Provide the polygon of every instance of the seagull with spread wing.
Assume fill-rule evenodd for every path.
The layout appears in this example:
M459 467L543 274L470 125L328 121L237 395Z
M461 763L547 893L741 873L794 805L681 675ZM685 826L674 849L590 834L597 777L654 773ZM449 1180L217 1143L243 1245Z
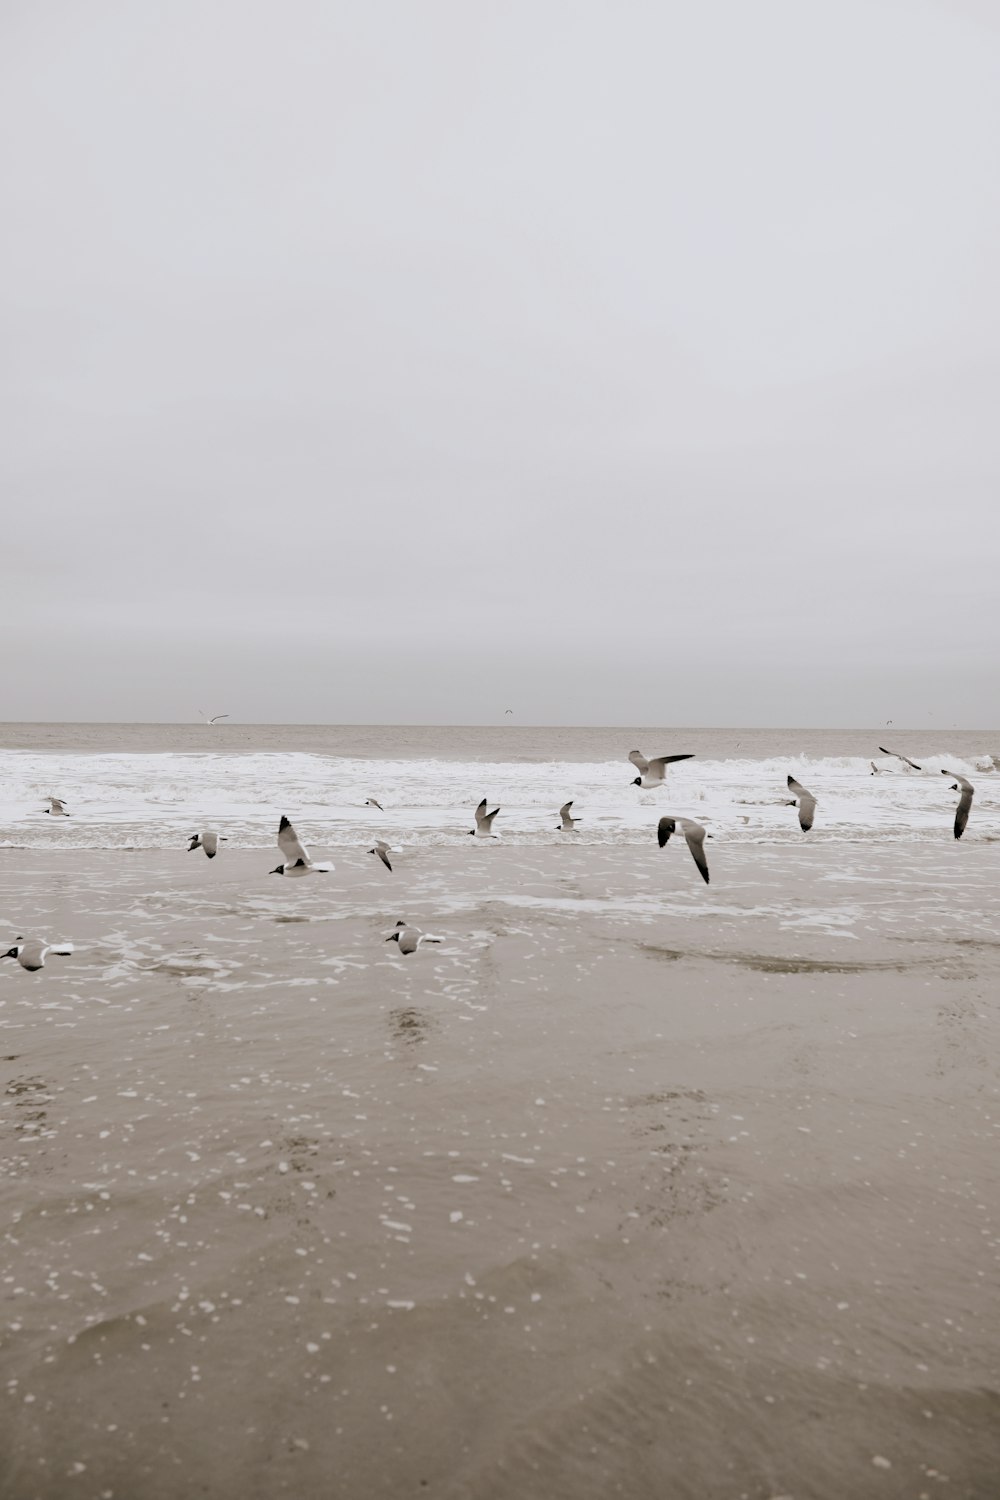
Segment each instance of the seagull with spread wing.
M786 805L798 806L800 827L804 831L809 831L813 825L814 815L817 802L815 797L789 774L787 780L788 789L793 793L793 800Z
M559 810L559 815L561 819L561 823L558 827L557 831L573 831L576 824L583 820L573 816L570 811L573 805L573 799L563 805Z
M954 828L954 838L960 839L966 827L974 795L974 786L962 775L942 769L942 775L953 776L955 780L952 790L961 790L961 794L955 817Z
M71 955L74 951L72 943L46 944L36 939L25 940L20 938L16 944L0 957L5 958L15 958L25 970L35 972L44 966L45 956L49 953L61 956Z
M402 954L412 954L424 942L439 944L446 940L442 937L424 933L402 921L398 921L394 932L384 940L387 942L396 941Z
M661 756L648 760L637 750L632 750L629 754L628 758L641 774L631 784L647 790L653 790L664 785L666 765L693 757L693 753L678 754Z
M388 856L390 852L393 852L392 847L382 840L378 840L373 848L368 851L371 855L376 855L390 872L392 871L392 866Z
M280 820L277 842L284 856L284 862L269 872L292 877L300 877L313 873L329 873L334 867L332 863L319 863L312 861L306 848L299 839L294 828L285 815Z
M659 821L657 829L657 839L659 847L663 848L679 825L684 836L689 850L706 884L709 884L709 871L704 849L705 838L709 837L704 826L692 819L681 817L663 816Z
M893 752L885 747L879 746L880 752L893 758L898 759L913 769L918 771L923 770L921 766L898 752Z
M487 799L483 798L475 810L476 827L469 831L470 836L474 836L482 838L499 838L499 835L492 832L492 822L501 808L496 808L490 813L486 813Z
M212 830L206 830L191 836L188 848L188 853L198 848L202 848L209 859L214 858L219 851L219 843L227 840L226 836L222 836Z

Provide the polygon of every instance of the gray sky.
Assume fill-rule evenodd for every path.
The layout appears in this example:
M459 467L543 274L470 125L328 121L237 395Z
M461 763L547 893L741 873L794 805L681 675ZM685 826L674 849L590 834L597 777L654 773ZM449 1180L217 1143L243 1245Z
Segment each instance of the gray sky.
M88 1L8 0L0 16L2 485L5 499L3 605L17 634L5 660L3 718L191 719L200 707L244 720L492 722L513 705L519 722L998 725L1000 545L1000 10L993 0L503 0Z

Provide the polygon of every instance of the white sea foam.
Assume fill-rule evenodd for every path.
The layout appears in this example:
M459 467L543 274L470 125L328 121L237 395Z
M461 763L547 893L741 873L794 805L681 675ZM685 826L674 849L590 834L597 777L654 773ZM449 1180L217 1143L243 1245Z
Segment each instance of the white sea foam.
M663 812L693 816L726 840L768 842L802 837L785 783L791 773L819 799L812 840L939 837L949 831L956 799L941 770L959 772L977 784L970 835L1000 834L1000 775L981 769L988 755L965 760L948 753L923 755L921 773L899 767L874 776L867 760L857 757L690 760L671 768L664 789L647 793L631 785L632 767L625 761L575 762L352 759L297 752L85 754L23 750L0 752L0 845L32 848L178 848L190 834L209 826L227 834L230 848L272 845L281 813L289 816L315 853L332 846L354 846L380 834L411 845L464 842L473 824L473 808L483 796L502 809L495 827L506 843L641 843ZM569 797L581 822L571 835L557 832L557 809ZM50 792L64 799L71 818L54 820L42 810ZM384 814L363 805L372 794L384 803Z

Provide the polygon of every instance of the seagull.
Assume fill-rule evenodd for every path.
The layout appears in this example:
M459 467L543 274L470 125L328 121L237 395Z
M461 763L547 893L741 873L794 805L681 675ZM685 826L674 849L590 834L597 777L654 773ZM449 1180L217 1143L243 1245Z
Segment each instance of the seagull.
M301 843L293 827L287 817L283 816L280 821L277 842L285 857L284 862L269 872L294 877L300 877L312 873L328 873L335 867L330 863L316 863L312 861L305 846Z
M469 836L499 838L499 835L492 833L492 822L499 811L499 806L490 813L486 813L487 799L483 798L475 811L476 828L469 831Z
M395 930L385 941L397 941L400 950L404 955L414 952L422 942L442 943L444 938L424 933L402 921L397 921Z
M693 753L678 754L658 757L648 761L638 750L632 750L627 757L641 773L631 784L647 789L656 789L664 784L665 769L668 764L693 757Z
M788 789L794 793L798 803L800 828L804 831L808 831L812 828L816 804L816 799L789 774L787 778ZM796 806L796 801L794 800L786 804Z
M384 809L381 804L374 798L368 798L365 802L365 807L369 806L377 808L380 812L385 810Z
M559 811L561 822L557 831L572 831L576 823L582 821L582 819L572 816L570 810L573 804L572 799L561 807Z
M51 953L61 956L68 956L74 952L73 943L53 944L46 944L37 939L25 940L19 939L16 945L0 956L4 958L16 958L23 968L29 971L36 971L43 968L46 954Z
M961 789L961 795L956 812L954 827L954 838L959 839L965 830L974 795L974 787L966 778L957 773L953 773L947 770L942 770L942 774L955 777L955 784L951 789L956 790Z
M706 884L709 884L709 871L704 850L704 840L708 835L705 828L693 819L664 816L659 821L657 829L658 847L663 848L679 824L683 833L692 856Z
M226 836L220 836L214 831L206 830L198 834L190 836L191 841L188 847L188 853L199 847L204 849L206 855L210 860L217 855L219 842L227 841Z
M48 799L50 806L42 811L55 816L61 816L68 817L69 815L62 801L58 798L49 795Z
M880 767L872 760L870 760L871 772L872 775L876 775L888 769Z
M392 866L388 858L391 847L386 842L379 840L373 848L368 851L370 854L377 855L382 862L391 873Z
M907 765L919 771L922 767L905 756L897 752L893 752L885 747L879 746L881 752L894 758L899 759Z
M227 714L220 714L207 719L207 723L211 725L215 724L224 719L228 719L231 715ZM206 717L201 709L199 713L204 720Z

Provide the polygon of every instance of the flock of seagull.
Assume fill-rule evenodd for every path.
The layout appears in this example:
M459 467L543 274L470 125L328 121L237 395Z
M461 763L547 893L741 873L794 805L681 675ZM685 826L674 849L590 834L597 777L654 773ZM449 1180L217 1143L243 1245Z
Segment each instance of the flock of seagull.
M294 878L333 871L333 863L314 861L288 818L282 815L276 840L283 860L268 873ZM663 815L657 825L657 843L661 849L679 829L706 885L711 881L704 845L706 838L713 837L702 824L687 816ZM639 750L630 751L628 758L639 773L631 784L650 791L665 785L667 765L692 758L694 753L663 755L647 760ZM46 954L67 955L73 952L72 943L46 944L39 940L20 940L0 957L16 959L25 970L36 971L43 967ZM801 831L808 832L813 826L818 799L789 774L786 783L792 795L786 805L797 807ZM954 781L951 789L961 793L954 821L954 838L960 839L966 827L974 795L974 786L959 773L941 770ZM402 921L385 941L396 941L403 954L415 952L422 942L442 942ZM499 839L492 827L501 807L489 811L486 797L474 808L475 827L468 832L473 837ZM215 858L227 837L209 828L190 836L188 852L201 848L209 859ZM556 831L572 832L581 819L572 814L572 798L559 809L560 822ZM399 850L381 839L369 851L391 872L393 867L388 855ZM50 795L45 812L56 817L70 817L63 800ZM880 746L879 750L919 772L922 767L905 756ZM384 812L382 804L372 796L364 804ZM872 773L883 770L872 762Z

